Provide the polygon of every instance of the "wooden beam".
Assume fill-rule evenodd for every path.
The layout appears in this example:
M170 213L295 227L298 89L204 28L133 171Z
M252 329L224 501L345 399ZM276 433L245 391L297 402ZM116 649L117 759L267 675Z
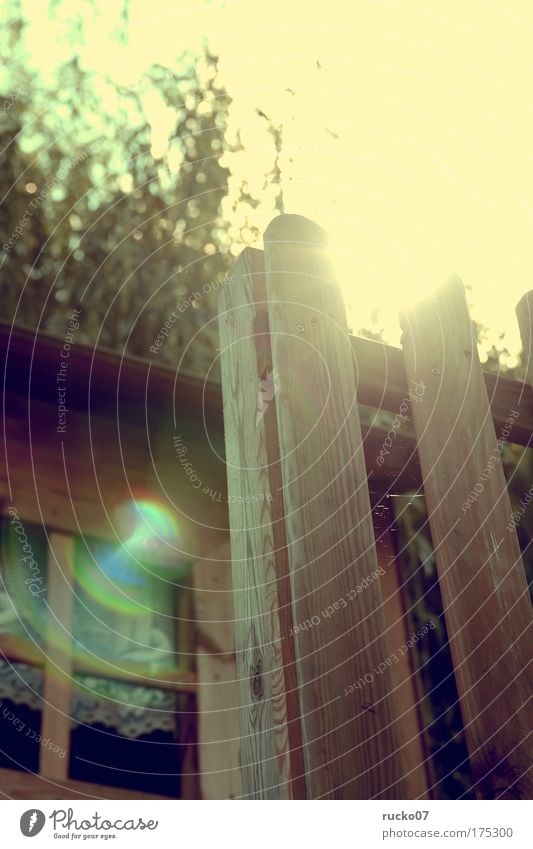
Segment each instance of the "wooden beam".
M385 501L372 506L378 562L383 571L380 580L386 629L385 635L391 661L390 666L393 690L392 695L395 711L399 750L402 760L406 799L429 799L428 789L431 785L429 754L425 744L425 731L423 723L419 693L423 691L420 684L412 653L404 649L413 635L406 612L404 597L404 585L397 562L394 535L396 531L393 513Z
M77 409L86 412L90 405L91 415L103 415L116 421L117 404L124 413L128 410L128 420L144 425L146 418L146 407L173 405L179 418L204 416L208 423L216 424L221 415L221 403L220 388L217 384L200 380L172 367L159 365L157 355L151 359L124 355L103 347L96 348L76 342L70 350L69 365L69 410ZM0 360L6 363L3 391L45 401L55 406L56 379L64 339L0 322Z
M355 388L354 362L343 300L327 258L325 233L318 226L300 216L284 215L274 219L265 233L265 266L272 358L270 367L279 385L263 417L276 416L281 491L292 610L307 790L308 798L402 798L401 765L394 726L390 673L374 677L363 693L349 688L387 657L378 569ZM368 589L357 591L369 579Z
M147 800L156 800L170 798L144 792L137 792L117 787L112 787L80 781L51 779L43 776L24 772L18 770L0 769L0 795L7 799L32 800L46 799L55 800L78 799L103 799L126 800L130 799Z
M63 754L59 755L51 748L41 745L39 774L62 781L68 778L71 726L73 611L73 600L74 596L72 566L74 562L74 538L53 532L49 537L48 580L47 596L48 616L46 656L44 664L41 737L49 739L53 747L59 746Z
M222 499L206 497L202 490L192 486L177 458L171 433L174 427L179 429L198 477L216 493L226 491L226 473L223 461L213 457L213 451L207 451L203 429L197 429L198 416L194 421L179 419L173 424L170 404L165 408L148 407L148 420L141 426L131 424L130 418L117 411L113 423L103 416L74 409L69 411L67 433L57 433L57 409L54 405L21 396L10 395L6 400L6 411L2 433L6 443L0 461L0 501L16 504L18 513L23 519L61 532L86 535L116 543L115 512L118 506L131 499L132 490L157 499L166 499L177 505L186 503L188 520L177 513L184 551L193 551L198 558L212 550L220 533L212 529L227 528L227 505ZM210 437L218 444L223 444L222 419L209 431ZM199 523L203 526L201 536L197 532Z
M117 389L121 407L125 405L130 412L129 421L138 419L143 427L145 423L145 404L161 409L171 403L181 418L198 419L205 416L211 432L222 420L221 386L215 380L207 382L181 373L177 377L175 368L137 357L125 357L113 351L76 344L72 352L73 360L71 392L69 396L70 408L86 411L90 392L92 414L117 420ZM20 395L26 403L29 393L33 401L40 399L55 406L54 388L56 372L63 340L47 335L0 323L0 360L8 359L4 389L8 411L12 398ZM407 382L401 349L361 337L350 336L356 367L358 402L396 413L407 390ZM520 382L491 372L483 372L496 430L504 425L509 408L520 409L520 416L512 437L517 444L527 445L533 432L533 391L529 386L524 390Z
M364 404L397 413L403 400L410 397L402 349L360 337L350 337L356 366L358 403ZM511 441L521 445L531 445L533 432L533 390L528 386L524 387L522 382L505 377L500 373L487 372L482 372L497 435L504 428L510 409L517 410L519 414L513 428Z
M230 546L228 542L208 559L198 560L194 566L195 603L196 613L196 650L198 677L198 731L201 789L202 799L225 799L241 797L239 704L236 668Z
M532 793L530 727L527 705L531 695L530 665L531 614L528 589L516 533L511 520L511 511L484 379L478 359L475 331L468 313L464 289L459 279L453 278L427 299L403 313L404 345L407 378L416 399L411 405L424 481L424 487L445 615L476 791L481 798L530 798ZM507 409L509 440L514 437L516 409Z

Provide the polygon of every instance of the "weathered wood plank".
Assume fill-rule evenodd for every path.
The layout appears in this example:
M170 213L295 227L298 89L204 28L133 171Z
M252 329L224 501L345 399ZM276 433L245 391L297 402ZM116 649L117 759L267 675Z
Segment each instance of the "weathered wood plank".
M222 376L235 620L235 635L241 723L241 756L243 796L255 798L302 798L306 796L293 646L288 636L292 621L288 592L288 579L283 537L284 532L282 494L280 489L272 415L262 414L258 407L258 392L270 359L268 316L264 299L263 257L259 251L247 249L240 256L232 276L232 283L221 292L219 307Z
M74 596L72 566L74 559L74 538L53 532L49 537L48 582L47 599L49 614L47 633L46 658L44 665L41 737L49 739L51 744L66 752L62 757L51 749L41 745L39 769L41 775L60 780L67 779L70 753L72 677L73 601Z
M115 422L117 413L117 390L129 414L121 416L121 428L124 420L145 426L145 401L155 409L165 409L172 403L180 418L192 420L205 416L210 429L216 429L221 419L221 391L218 383L176 373L175 368L102 349L97 350L78 344L74 347L69 400L70 409L85 412L90 394L92 416L110 418ZM7 358L6 407L8 412L17 395L24 405L30 393L33 404L40 399L56 410L55 377L63 340L0 323L0 359ZM358 402L395 412L407 388L402 352L399 348L357 336L350 336L357 366ZM533 431L533 391L529 387L523 392L520 382L489 372L483 372L496 429L504 425L508 408L520 409L520 417L514 432L515 442L526 445ZM31 392L28 391L31 366Z
M399 750L402 760L406 799L429 799L428 789L431 785L429 754L426 748L419 695L422 689L412 662L414 656L404 648L413 634L408 625L408 619L405 613L404 590L397 560L394 538L395 526L393 513L386 505L381 503L373 506L373 515L378 563L383 569L380 582L383 599L383 610L386 626L386 638L390 653L391 662L390 666L393 690L392 695L395 712Z
M388 657L372 522L355 389L354 361L342 297L326 257L324 232L301 216L279 216L265 232L265 266L272 347L272 367L278 375L279 390L272 403L277 416L291 590L307 784L309 798L402 798L401 773L390 693L390 672L374 678L363 692L348 688ZM358 593L356 589L371 578L368 587Z
M407 378L401 349L361 337L350 336L356 365L358 402L397 413L403 399L409 395ZM519 414L513 428L512 441L521 445L529 445L533 431L533 391L528 385L524 388L522 382L488 371L482 373L489 399L491 412L497 434L505 427L509 409L518 410Z
M197 561L194 566L196 629L196 650L198 677L198 730L201 794L203 799L223 799L240 797L242 790L240 767L240 737L239 706L236 669L230 545L229 541L208 559Z
M63 800L70 799L113 799L117 800L138 799L165 799L169 798L144 792L137 792L117 787L113 787L72 780L67 781L47 778L39 775L22 772L18 770L0 769L0 796L4 799L18 799L22 800L39 799Z
M531 645L531 614L527 585L516 534L511 521L511 510L485 385L478 358L475 331L469 317L463 285L454 277L427 299L402 314L406 373L418 398L411 406L418 446L442 596L476 790L482 798L531 797L533 786L528 770L531 765L527 704L532 692L527 670ZM508 440L514 439L513 408L508 410Z

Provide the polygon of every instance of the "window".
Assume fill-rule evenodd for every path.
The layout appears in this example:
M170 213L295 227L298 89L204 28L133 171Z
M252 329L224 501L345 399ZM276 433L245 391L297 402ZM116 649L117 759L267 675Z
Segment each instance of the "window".
M181 795L180 773L189 769L194 733L194 675L192 667L190 564L178 561L170 548L161 544L162 535L142 505L135 505L133 529L117 544L52 532L23 521L16 512L2 519L0 576L0 693L3 734L0 755L0 766L41 772L52 778L69 778L169 796Z

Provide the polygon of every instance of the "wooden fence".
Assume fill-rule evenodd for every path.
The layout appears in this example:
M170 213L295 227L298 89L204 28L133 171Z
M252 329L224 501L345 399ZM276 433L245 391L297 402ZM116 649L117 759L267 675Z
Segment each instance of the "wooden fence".
M374 522L368 483L380 466L387 474L379 483L383 494L400 481L411 460L419 462L475 790L481 798L530 798L533 788L528 769L532 761L526 710L530 692L528 676L531 612L527 584L500 457L502 439L529 444L533 420L531 387L482 372L462 283L452 278L426 300L402 313L403 352L349 336L343 299L328 260L325 235L316 224L299 216L276 217L265 232L264 251L245 248L220 296L219 315L241 737L242 793L248 798L423 798L432 784L419 732L420 692L413 686L409 663L397 649L408 633L398 596L401 579L387 542L388 522ZM370 472L357 403L367 403L410 418L416 437L410 456L392 434ZM519 321L532 380L533 293L518 305Z

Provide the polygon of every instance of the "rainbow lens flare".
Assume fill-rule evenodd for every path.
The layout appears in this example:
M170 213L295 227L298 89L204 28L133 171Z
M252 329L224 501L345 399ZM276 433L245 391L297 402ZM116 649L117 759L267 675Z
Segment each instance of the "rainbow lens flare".
M189 585L190 564L180 552L180 532L174 517L167 507L144 495L125 502L118 507L113 517L118 542L112 543L85 537L76 537L72 541L68 563L63 563L64 579L69 585L73 596L73 621L67 625L59 618L50 618L47 598L49 561L48 544L45 529L32 525L24 526L27 534L21 541L8 521L1 524L0 633L3 628L14 638L32 642L38 647L53 646L81 661L88 660L93 664L101 661L162 663L170 668L175 663L176 601L181 588ZM22 562L26 549L31 552Z
M87 596L100 606L131 616L141 616L154 609L155 599L165 588L160 586L165 579L173 582L183 575L185 571L177 545L179 541L179 532L174 517L166 507L152 500L140 499L127 502L118 507L115 514L115 528L122 542L117 545L76 540L74 565L75 582Z

